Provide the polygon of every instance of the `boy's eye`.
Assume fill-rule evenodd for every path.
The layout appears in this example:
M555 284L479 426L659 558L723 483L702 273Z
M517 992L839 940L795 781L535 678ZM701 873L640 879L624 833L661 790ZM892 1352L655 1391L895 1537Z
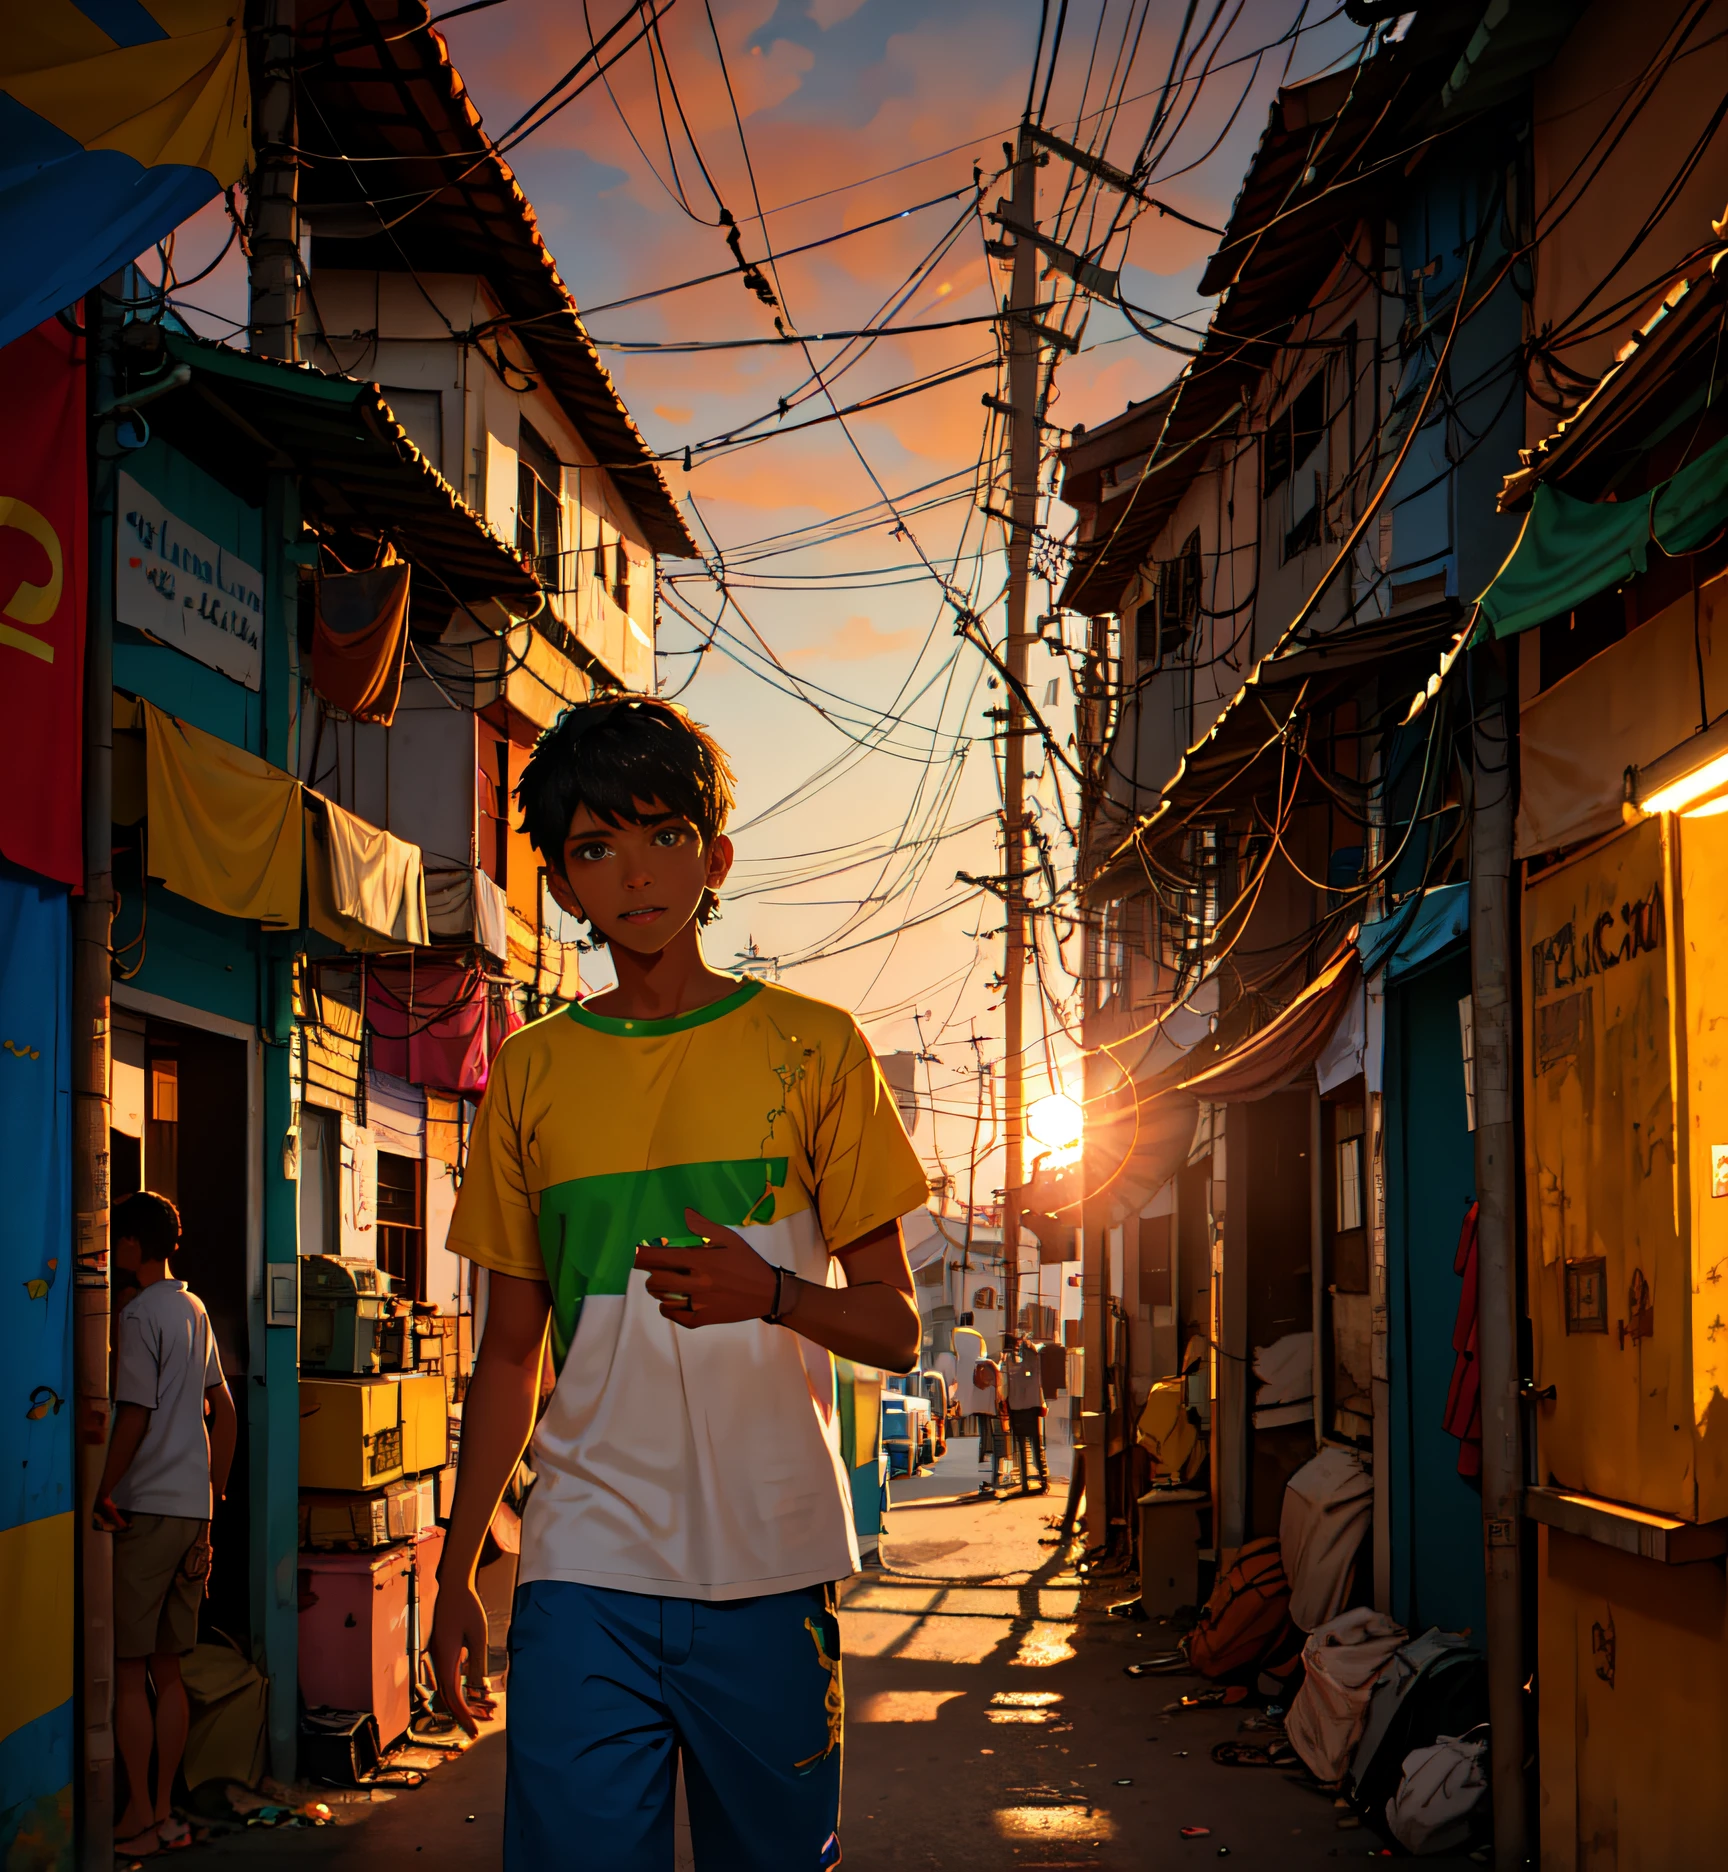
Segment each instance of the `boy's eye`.
M595 841L575 847L574 855L578 862L590 863L599 861L608 855L609 847L603 842Z
M653 842L656 846L671 848L681 844L687 837L686 829L679 827L662 827L655 833Z

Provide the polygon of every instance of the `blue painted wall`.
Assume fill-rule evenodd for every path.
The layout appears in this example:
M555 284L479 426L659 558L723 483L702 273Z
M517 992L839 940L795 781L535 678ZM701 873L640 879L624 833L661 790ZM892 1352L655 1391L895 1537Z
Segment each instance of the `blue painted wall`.
M66 890L0 863L0 1187L5 1205L0 1240L0 1584L0 1860L21 1872L70 1867L73 1756L74 1570L73 1394L70 1333L71 1237L70 931Z

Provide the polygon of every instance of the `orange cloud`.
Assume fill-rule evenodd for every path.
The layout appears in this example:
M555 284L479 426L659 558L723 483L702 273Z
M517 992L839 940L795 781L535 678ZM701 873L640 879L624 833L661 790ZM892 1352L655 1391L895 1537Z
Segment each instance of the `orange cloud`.
M877 630L868 615L856 614L847 617L837 631L819 641L786 653L786 662L855 662L905 651L921 638L923 632L911 627L884 632Z

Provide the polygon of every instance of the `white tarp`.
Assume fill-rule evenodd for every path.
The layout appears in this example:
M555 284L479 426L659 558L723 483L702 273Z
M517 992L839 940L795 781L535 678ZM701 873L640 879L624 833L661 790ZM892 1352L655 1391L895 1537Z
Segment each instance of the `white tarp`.
M1387 1615L1368 1608L1355 1608L1313 1630L1304 1648L1305 1678L1290 1707L1285 1731L1290 1742L1315 1778L1330 1785L1343 1777L1363 1730L1375 1682L1408 1633Z
M262 573L181 520L122 469L117 477L115 591L116 618L236 680L255 692L261 688Z

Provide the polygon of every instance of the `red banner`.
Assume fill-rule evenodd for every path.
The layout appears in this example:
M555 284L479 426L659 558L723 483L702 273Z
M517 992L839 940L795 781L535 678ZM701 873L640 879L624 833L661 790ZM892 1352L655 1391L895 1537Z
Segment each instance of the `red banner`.
M0 855L20 866L74 887L83 880L81 780L82 682L87 574L87 506L84 339L52 319L0 350L0 616Z

